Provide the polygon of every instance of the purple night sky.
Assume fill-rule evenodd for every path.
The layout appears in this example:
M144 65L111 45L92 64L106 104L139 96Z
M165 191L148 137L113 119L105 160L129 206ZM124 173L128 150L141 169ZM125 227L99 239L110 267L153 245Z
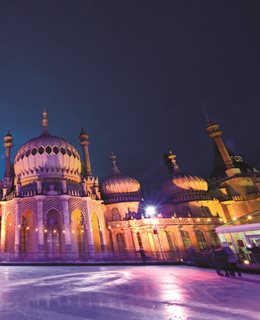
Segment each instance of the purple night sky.
M260 1L194 1L120 0L25 1L2 1L0 5L0 125L2 137L9 128L14 136L13 157L20 146L27 140L41 133L41 113L45 105L49 114L49 125L51 133L68 139L80 150L78 143L79 128L84 127L90 136L90 152L94 174L102 178L110 174L111 166L108 156L112 150L118 154L120 171L134 176L141 180L146 196L153 194L167 174L162 157L165 150L172 149L176 152L179 165L186 172L207 177L212 169L213 149L205 129L207 114L221 125L227 145L252 165L259 166L259 143L257 143L259 122L260 89ZM5 153L2 146L1 154Z

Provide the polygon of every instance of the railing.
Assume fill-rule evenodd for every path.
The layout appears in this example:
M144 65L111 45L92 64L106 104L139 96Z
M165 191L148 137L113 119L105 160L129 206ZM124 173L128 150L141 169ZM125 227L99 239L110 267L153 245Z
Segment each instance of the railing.
M178 218L173 217L171 218L154 218L150 219L148 218L137 220L126 220L114 221L108 222L108 226L113 227L137 226L148 225L158 225L162 224L163 225L167 224L169 225L173 224L188 225L199 225L204 224L209 225L216 224L218 225L223 223L223 219L222 218L212 217L204 218L206 217L200 218L184 218L180 217Z
M9 263L85 263L151 263L186 263L197 266L208 267L214 268L214 258L209 250L196 251L191 252L187 249L182 251L152 252L127 252L129 251L121 252L94 252L80 253L76 252L42 253L36 253L32 252L28 253L0 253L0 264ZM240 267L260 269L260 254L256 254L248 253L249 254L237 255L237 262Z
M108 263L119 262L174 262L183 261L188 255L184 252L181 253L177 252L145 252L145 256L139 252L113 252L92 252L84 253L80 254L76 252L72 252L46 253L32 253L34 252L26 253L0 253L0 263L17 262L47 262L69 262L67 263L76 262L90 262L88 263L97 262L106 262Z

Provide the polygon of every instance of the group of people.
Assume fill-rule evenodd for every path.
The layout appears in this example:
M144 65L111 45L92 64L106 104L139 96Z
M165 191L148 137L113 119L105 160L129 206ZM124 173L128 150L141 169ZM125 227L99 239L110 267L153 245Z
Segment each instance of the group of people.
M240 278L242 276L237 266L237 260L236 256L231 248L227 245L225 246L220 246L216 247L212 246L210 252L211 256L212 264L216 271L219 276L231 277L235 277L236 273L237 273Z
M236 273L241 277L241 274L237 266L237 260L236 256L232 250L228 245L222 246L211 246L210 250L206 252L202 253L195 250L193 246L190 246L188 250L190 263L194 265L205 266L210 266L216 269L218 276L235 277Z

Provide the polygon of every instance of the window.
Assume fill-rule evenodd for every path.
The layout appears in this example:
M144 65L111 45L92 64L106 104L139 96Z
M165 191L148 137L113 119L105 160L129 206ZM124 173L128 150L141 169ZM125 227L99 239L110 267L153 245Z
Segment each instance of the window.
M198 246L200 250L204 250L208 248L206 240L204 235L202 231L198 230L194 233L196 233L196 237L198 242Z
M124 235L122 233L118 233L116 236L117 244L119 253L120 252L124 252L126 251L126 247Z
M141 236L139 232L137 232L137 236L138 244L140 249L143 249L143 246Z
M183 230L179 231L181 232L182 239L184 244L185 249L188 249L191 245L191 240L188 232Z

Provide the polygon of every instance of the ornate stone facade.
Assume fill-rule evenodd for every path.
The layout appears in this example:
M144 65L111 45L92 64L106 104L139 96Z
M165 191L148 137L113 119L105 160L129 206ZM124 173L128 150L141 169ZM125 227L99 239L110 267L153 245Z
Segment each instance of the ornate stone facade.
M4 140L5 152L5 167L4 178L1 183L0 215L1 219L0 240L1 255L4 259L48 261L52 260L75 261L80 260L128 258L135 257L143 250L151 257L164 260L184 258L185 253L191 246L199 250L205 250L218 242L214 229L225 221L259 209L259 172L255 169L250 172L240 172L236 165L240 160L231 157L218 132L218 125L211 123L207 129L214 140L221 159L220 167L225 169L225 176L215 179L215 175L208 181L200 177L182 173L176 162L176 157L171 151L166 155L165 160L170 175L163 185L164 200L157 208L157 215L153 217L146 216L140 183L137 179L122 174L118 168L115 155L111 155L112 165L112 174L100 184L97 178L92 175L88 146L89 144L88 135L82 130L79 137L83 155L83 164L77 149L64 139L51 135L48 131L47 113L43 112L43 130L40 136L30 140L21 147L15 156L14 170L11 161L12 136L9 131ZM219 170L214 169L214 175Z

